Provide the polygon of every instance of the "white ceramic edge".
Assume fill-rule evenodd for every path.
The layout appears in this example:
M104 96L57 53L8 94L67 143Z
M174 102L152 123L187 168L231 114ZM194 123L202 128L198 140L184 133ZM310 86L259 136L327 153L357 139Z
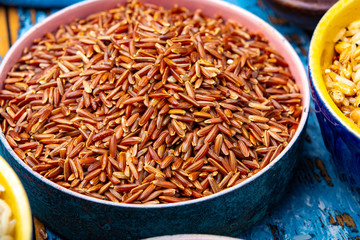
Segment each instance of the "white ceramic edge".
M178 234L176 235L167 235L149 238L143 239L144 240L241 240L243 239L230 237L224 236L215 235L201 234Z
M314 51L312 47L314 39L312 37L310 44L308 58L308 64L310 80L311 81L313 85L317 95L324 104L324 106L337 121L341 123L343 122L337 113L328 105L328 101L325 100L323 94L319 91L319 87L318 83L313 80L314 76L312 73L313 71L311 66L314 65L313 61L311 56L315 53L312 52ZM341 1L339 1L333 5L323 16L317 25L317 26L314 31L314 33L317 31L318 27L330 13L329 12L331 9L336 7L337 5L342 4ZM347 124L342 124L340 125L346 128L346 129L360 139L360 134L357 132ZM329 120L325 115L324 117L328 120ZM323 77L322 76L322 81L324 81Z
M276 164L291 147L298 138L300 134L304 129L308 117L310 104L310 91L308 79L303 65L299 57L289 42L275 29L270 25L255 15L240 7L220 0L207 0L207 2L235 10L263 27L273 33L275 38L277 38L284 43L282 47L288 51L294 60L296 66L292 68L297 68L299 71L300 80L302 84L301 88L303 96L302 102L303 108L302 116L298 127L294 136L290 142L276 158L258 173L242 182L234 186L211 195L187 201L176 203L167 203L156 205L140 205L121 203L116 203L105 200L93 198L70 190L60 186L35 172L17 156L6 140L2 131L0 131L0 138L5 147L14 158L26 169L32 174L50 186L75 197L81 198L95 203L132 208L156 208L177 207L183 205L195 204L204 201L209 200L228 193L237 189L255 180L260 177L269 169ZM63 9L51 15L41 22L34 26L19 39L15 43L10 49L4 58L0 66L0 76L4 70L4 63L9 61L10 57L21 42L31 35L33 31L56 19L70 10L90 5L95 2L109 3L110 2L116 2L117 0L110 1L96 0L92 0L88 1L80 2Z

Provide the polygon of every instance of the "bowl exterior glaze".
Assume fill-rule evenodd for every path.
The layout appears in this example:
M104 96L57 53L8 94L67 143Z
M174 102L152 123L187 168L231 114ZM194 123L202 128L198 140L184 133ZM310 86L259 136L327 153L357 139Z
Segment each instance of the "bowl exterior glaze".
M2 198L9 206L11 208L13 217L16 219L16 224L14 232L15 236L14 237L15 240L32 240L32 220L30 207L28 198L24 189L24 188L15 172L4 159L0 155L0 184L5 188L5 192L2 194Z
M320 98L313 85L311 83L312 96L315 103L315 110L323 138L325 144L328 150L333 156L333 161L340 173L345 174L350 184L357 187L360 187L360 148L357 146L360 146L360 139L346 128L338 119L333 116L324 102ZM312 78L310 75L310 79Z
M149 2L169 8L176 3L193 11L200 8L206 15L213 16L219 13L226 18L230 18L246 26L254 32L258 31L263 33L273 47L282 54L289 64L291 71L303 94L303 115L296 134L282 153L260 172L236 186L207 197L182 203L178 203L158 205L134 205L114 203L88 197L63 188L34 172L22 161L18 158L5 139L3 133L0 133L0 152L20 176L28 194L33 213L36 216L55 232L68 239L136 239L157 236L190 233L201 233L233 236L260 220L275 203L279 201L285 190L297 161L301 157L305 127L308 116L310 97L308 82L302 63L289 43L272 27L257 17L240 8L222 1L214 0L143 0L143 2ZM31 45L33 40L41 36L46 32L55 30L61 24L68 23L76 18L81 18L95 12L108 9L126 0L97 0L83 2L69 7L54 14L30 30L11 48L0 66L0 86L12 66L21 55L22 49Z
M360 187L360 129L345 116L337 107L330 97L325 86L322 73L326 67L330 65L334 51L334 42L333 40L340 29L345 27L353 21L359 19L358 15L360 8L360 1L354 0L342 0L333 6L324 16L319 23L315 31L311 41L309 56L309 75L311 86L311 92L315 105L316 114L324 141L327 148L332 155L333 161L340 173L345 174L350 184L356 187Z

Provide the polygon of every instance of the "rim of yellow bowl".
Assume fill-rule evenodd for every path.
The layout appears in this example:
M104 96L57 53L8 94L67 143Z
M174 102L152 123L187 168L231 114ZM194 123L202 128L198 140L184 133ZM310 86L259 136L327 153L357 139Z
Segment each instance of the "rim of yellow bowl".
M16 211L20 216L16 217L15 235L14 239L21 240L31 240L32 236L32 220L30 206L28 198L21 182L15 172L2 156L0 156L0 167L1 171L0 174L4 176L8 185L11 185L11 189L5 189L5 192L10 192L10 194L14 196L15 203L16 207L16 210L12 209L13 214L14 216Z
M325 42L329 40L327 37L327 33L332 30L333 30L332 25L335 18L343 17L343 13L348 6L359 0L340 0L329 9L324 15L319 22L315 30L314 31L310 45L309 56L309 71L312 82L315 89L318 94L320 99L324 104L329 111L339 122L343 123L344 127L355 135L360 138L360 128L353 122L339 109L330 96L325 85L323 74L324 69L321 63L324 46ZM346 28L346 25L342 27ZM360 9L360 4L358 6ZM359 17L360 20L360 14Z

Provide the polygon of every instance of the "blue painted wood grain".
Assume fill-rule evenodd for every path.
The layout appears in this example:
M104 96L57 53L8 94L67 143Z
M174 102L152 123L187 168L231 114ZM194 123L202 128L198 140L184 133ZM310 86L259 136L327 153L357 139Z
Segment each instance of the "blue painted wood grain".
M0 5L16 6L25 7L47 8L51 8L51 7L55 8L57 7L58 8L63 7L80 1L82 0L0 0Z
M239 236L246 239L292 239L296 240L315 239L355 239L360 237L358 228L360 224L360 193L346 182L344 177L338 174L330 156L324 145L312 105L307 131L308 135L303 156L298 166L285 196L273 210L260 222ZM309 35L299 28L291 24L279 24L273 26L289 39L306 67L307 52L310 40ZM271 24L275 14L256 0L227 0L227 1L242 7L260 17ZM18 8L22 27L19 33L20 36L31 27L30 14L30 9ZM37 11L36 21L40 21L46 16L47 12ZM61 240L53 233L48 231L49 240ZM48 12L53 13L57 9L53 9Z

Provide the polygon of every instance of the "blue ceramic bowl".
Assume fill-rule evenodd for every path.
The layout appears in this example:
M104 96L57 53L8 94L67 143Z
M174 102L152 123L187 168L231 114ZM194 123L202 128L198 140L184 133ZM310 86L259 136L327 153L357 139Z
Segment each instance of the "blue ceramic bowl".
M315 29L310 46L309 57L309 73L311 84L312 96L314 100L316 113L321 129L322 134L326 147L332 155L335 164L340 172L345 174L348 180L353 186L360 187L360 129L343 114L333 101L327 91L323 77L324 69L330 65L334 54L334 39L339 30L344 28L353 21L359 19L360 1L354 0L343 0L334 5L323 17Z
M235 236L241 231L247 228L265 216L267 212L282 196L298 159L301 155L304 135L304 130L308 116L310 96L308 83L305 71L301 62L294 50L284 37L279 34L275 29L257 17L240 8L222 1L214 0L147 0L143 2L150 2L167 7L171 7L176 3L191 10L202 9L206 15L213 16L218 13L225 17L238 21L253 31L262 32L272 46L282 54L290 65L290 69L303 95L303 110L302 117L294 137L280 155L256 175L233 187L213 195L199 199L180 203L153 205L131 205L111 202L88 197L68 190L44 178L32 170L23 161L18 158L5 139L4 135L0 132L0 152L19 175L26 189L30 202L33 214L55 232L68 239L134 239L164 235L191 233L200 233ZM8 71L21 55L23 48L31 45L34 39L40 37L46 32L55 30L59 25L68 23L74 19L84 17L92 13L111 8L126 0L87 1L74 5L56 13L37 25L24 35L10 50L2 62L0 69L0 87L3 82Z

